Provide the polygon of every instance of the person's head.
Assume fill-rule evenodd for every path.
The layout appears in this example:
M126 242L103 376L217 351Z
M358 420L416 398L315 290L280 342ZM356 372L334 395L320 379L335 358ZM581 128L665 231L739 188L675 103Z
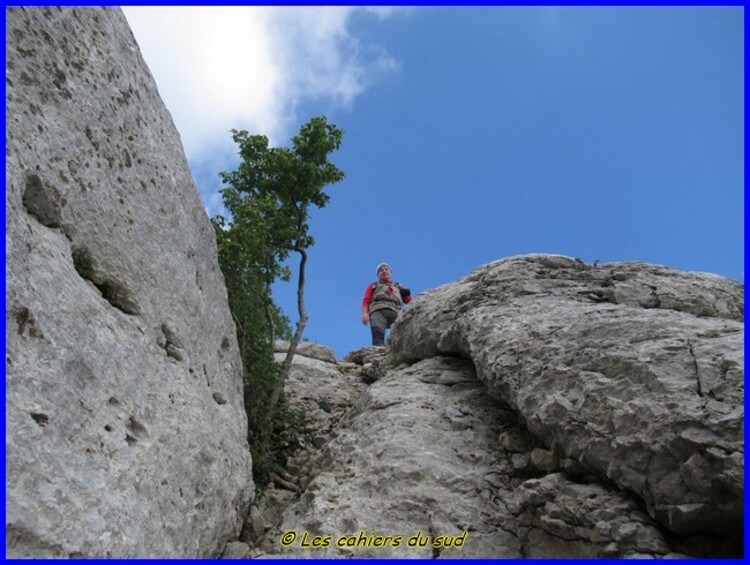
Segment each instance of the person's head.
M390 280L392 272L390 266L386 263L381 263L376 267L376 272L378 277L381 282L386 282Z

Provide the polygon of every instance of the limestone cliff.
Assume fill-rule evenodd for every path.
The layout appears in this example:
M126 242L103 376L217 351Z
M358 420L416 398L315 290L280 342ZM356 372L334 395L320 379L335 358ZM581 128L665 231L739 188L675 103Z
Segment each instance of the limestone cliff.
M217 261L214 235L191 176L178 135L120 9L51 7L6 9L6 349L6 555L11 556L103 556L130 557L211 556L221 551L226 540L237 536L254 491L242 393L241 364L223 280Z
M510 258L480 267L460 281L420 294L396 322L387 354L365 349L336 364L326 356L298 357L288 387L293 402L308 414L318 441L304 445L290 467L297 481L281 480L251 514L243 539L255 546L252 555L392 557L714 557L742 555L744 453L743 286L717 276L636 263L590 265L562 256L533 255ZM316 429L332 430L324 442ZM329 414L342 414L349 408L334 426Z

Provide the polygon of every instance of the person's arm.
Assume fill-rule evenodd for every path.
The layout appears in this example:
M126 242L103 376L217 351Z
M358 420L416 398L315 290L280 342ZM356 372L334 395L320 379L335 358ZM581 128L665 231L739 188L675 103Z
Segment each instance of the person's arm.
M372 301L373 289L373 285L369 284L366 290L362 304L362 321L363 325L367 325L369 322L369 308Z

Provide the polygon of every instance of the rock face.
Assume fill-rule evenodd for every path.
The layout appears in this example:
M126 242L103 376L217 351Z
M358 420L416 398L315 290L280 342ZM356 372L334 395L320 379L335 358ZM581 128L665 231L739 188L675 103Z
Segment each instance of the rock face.
M462 557L483 558L633 556L670 554L672 550L642 505L622 493L594 484L577 484L563 473L547 474L560 466L558 460L522 427L514 410L490 398L469 361L454 357L435 357L394 369L382 369L388 359L371 353L357 370L343 364L338 388L352 390L348 379L358 373L363 379L372 376L367 367L381 365L381 375L350 408L310 466L302 470L302 494L273 490L257 531L266 532L255 541L260 552L254 556L277 554L286 557ZM279 503L290 504L282 514Z
M438 355L458 355L471 360L491 395L514 408L531 433L561 457L568 458L586 470L643 499L651 516L677 535L708 534L741 536L743 517L743 484L744 474L743 287L736 282L713 275L679 272L663 267L634 263L589 266L567 257L538 255L509 258L480 268L458 282L429 292L405 312L391 340L395 360L412 361Z
M236 538L254 492L243 405L241 363L211 227L191 177L177 133L120 9L10 8L6 12L7 85L6 174L6 426L7 475L6 494L7 556L78 556L155 557L219 555L227 539Z
M370 385L344 415L315 455L308 445L309 467L297 469L300 494L288 492L289 506L257 530L255 555L272 554L287 557L500 557L570 558L575 557L722 557L742 555L743 489L743 289L738 283L719 277L636 263L593 266L562 256L535 255L510 258L480 267L464 279L418 296L395 325L388 354L357 350L340 364L339 388L354 374Z
M297 349L285 389L289 398L290 407L305 416L308 437L306 442L314 447L322 446L334 432L339 421L367 387L356 375L348 374L337 362L334 351L327 347L310 342L301 342ZM292 470L297 476L309 473L306 462L310 458L298 453L292 465ZM280 364L285 358L288 342L276 342L276 359Z
M266 534L272 528L278 524L284 510L306 486L313 471L312 464L320 449L336 432L337 425L348 410L368 387L360 378L357 370L348 364L338 364L333 349L311 342L301 342L297 350L284 388L290 407L304 418L304 428L298 431L298 448L286 462L288 472L282 475L272 472L272 483L265 486L262 496L252 505L239 543L232 548L239 551L233 556L240 557L257 556L263 554L257 547L265 544L273 550L273 543ZM275 342L276 360L280 363L284 360L290 342ZM254 545L253 551L247 544Z
M326 362L336 364L337 360L334 352L331 348L312 342L303 341L298 344L295 355L300 357L316 359ZM277 353L287 353L291 342L286 341L278 341L274 343L274 351Z
M500 527L509 512L491 486L493 482L502 490L511 488L511 483L503 484L503 474L512 464L496 446L497 437L504 424L515 419L511 411L498 409L477 380L469 363L459 359L434 358L389 373L367 389L341 422L335 436L322 451L311 481L297 503L287 511L282 524L270 537L279 540L284 532L295 531L299 536L283 555L296 556L416 557L427 558L452 553L449 548L433 548L431 543L409 547L409 538L421 531L424 536L459 536L468 528L471 542L465 551L454 556L479 557L505 557L520 556L518 540ZM304 533L329 539L329 546L312 550L304 548ZM372 546L367 542L341 541L342 537L358 539L361 531L363 540L372 539ZM375 536L392 537L377 544Z

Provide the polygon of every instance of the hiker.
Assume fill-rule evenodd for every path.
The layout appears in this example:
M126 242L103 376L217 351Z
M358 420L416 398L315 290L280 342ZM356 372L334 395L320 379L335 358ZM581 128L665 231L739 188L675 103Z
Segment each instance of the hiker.
M384 346L385 332L395 321L400 311L402 302L409 304L412 300L410 290L392 281L392 269L387 263L380 263L376 269L378 281L368 285L362 304L362 322L365 326L370 322L372 337L372 345L378 347Z

